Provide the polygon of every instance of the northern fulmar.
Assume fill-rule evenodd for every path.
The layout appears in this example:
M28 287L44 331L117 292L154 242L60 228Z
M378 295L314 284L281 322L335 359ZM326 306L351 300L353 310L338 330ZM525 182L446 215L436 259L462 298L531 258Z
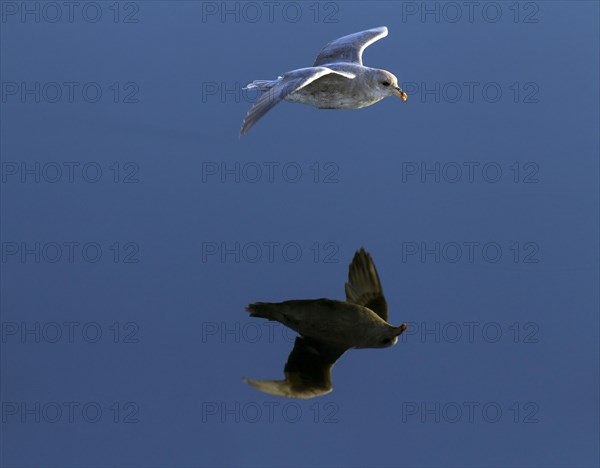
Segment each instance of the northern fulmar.
M312 67L297 69L285 73L274 80L256 80L248 84L244 89L257 89L264 92L248 113L243 123L240 134L245 135L253 125L271 109L282 100L307 104L322 109L356 109L369 106L388 96L397 96L406 102L407 94L400 88L396 76L386 70L367 67L363 65L362 56L364 49L378 40L388 35L388 28L383 26L351 34L332 41L320 51Z
M345 285L346 301L326 299L304 300L293 300L277 303L258 302L249 305L246 309L251 316L277 321L299 333L284 369L285 380L265 380L243 379L249 384L266 393L293 398L311 398L332 392L331 369L334 364L349 348L387 348L397 343L397 337L407 329L407 325L403 324L397 327L388 324L388 309L377 271L370 255L362 247L355 255L349 267L348 281Z

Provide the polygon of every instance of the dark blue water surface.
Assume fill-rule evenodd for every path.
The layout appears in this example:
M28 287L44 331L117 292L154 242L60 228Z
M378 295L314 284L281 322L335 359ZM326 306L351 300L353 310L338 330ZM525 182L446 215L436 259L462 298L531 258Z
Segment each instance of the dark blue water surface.
M1 2L1 336L2 466L599 466L598 230L599 186L599 4L593 1L475 2L203 2L197 1ZM350 351L333 368L334 392L313 400L291 400L259 393L240 378L280 378L295 335L278 325L250 318L243 308L250 302L326 297L342 300L349 261L362 245L373 255L388 300L391 324L410 323L400 343L390 349ZM386 24L389 36L366 49L364 63L396 73L409 100L390 99L357 111L321 110L282 102L240 140L238 128L257 95L240 89L250 80L275 78L284 71L311 65L321 46L337 37Z

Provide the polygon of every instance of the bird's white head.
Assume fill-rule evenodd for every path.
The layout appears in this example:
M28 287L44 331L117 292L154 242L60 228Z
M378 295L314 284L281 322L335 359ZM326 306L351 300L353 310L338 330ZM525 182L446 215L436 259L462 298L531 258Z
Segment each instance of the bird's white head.
M403 101L407 101L408 96L399 86L397 77L388 71L379 69L375 69L372 78L375 88L382 97L395 96L400 97Z

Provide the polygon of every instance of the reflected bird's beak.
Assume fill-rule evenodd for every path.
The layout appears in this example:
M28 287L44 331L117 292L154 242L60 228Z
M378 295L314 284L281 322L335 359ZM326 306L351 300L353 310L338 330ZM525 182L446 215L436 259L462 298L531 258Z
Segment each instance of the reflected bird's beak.
M404 101L407 101L408 97L406 93L399 87L395 87L394 89L394 93Z

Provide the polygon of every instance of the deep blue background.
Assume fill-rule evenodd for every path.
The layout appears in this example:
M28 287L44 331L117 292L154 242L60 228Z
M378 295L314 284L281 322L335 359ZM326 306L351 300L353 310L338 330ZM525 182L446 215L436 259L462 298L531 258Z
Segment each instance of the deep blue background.
M76 11L73 21L47 19L4 14L1 24L1 54L2 260L2 465L16 466L597 466L599 461L598 237L599 3L539 1L520 5L517 23L510 3L502 3L502 17L491 23L477 9L472 22L445 9L438 23L433 16L402 15L421 2L321 2L317 21L314 3L299 3L303 18L293 23L293 5L285 17L280 7L253 23L254 11L239 9L240 14L203 16L215 3L143 1L121 6L117 24L112 2L101 2L102 18L93 24ZM248 302L323 297L342 298L348 263L361 245L373 254L388 299L391 323L412 322L411 335L390 350L349 351L333 370L334 393L311 401L289 401L259 393L242 382L240 377L279 378L291 344L277 327L272 340L264 323L248 318L243 309ZM320 47L338 36L387 24L391 34L365 52L365 64L393 71L411 94L407 103L392 98L360 111L323 111L283 102L240 140L238 130L254 96L220 92L311 64ZM497 242L503 257L493 264L480 254L452 263L450 249L436 262L434 256L402 256L408 247ZM284 179L279 165L270 184L266 171L256 183L206 173L223 162L251 171L269 161L300 166L303 175L296 184ZM455 183L407 174L405 169L479 162L473 182L464 175ZM104 252L96 263L85 260L77 248L72 263L65 254L50 263L50 242L97 242ZM7 93L36 84L79 82L73 101ZM85 180L77 168L72 184L65 173L53 184L49 170L65 163L99 165L104 172L96 184ZM474 99L419 94L422 87L451 91L467 82L479 82ZM245 246L238 263L233 255L203 257L203 248ZM79 90L91 81L104 91L98 103L86 103ZM80 409L91 402L104 410L98 422L85 421ZM254 264L253 243L279 242L271 262L265 248ZM497 103L486 102L480 91L487 82L502 89ZM502 178L494 184L481 177L482 165L502 168ZM302 247L302 257L294 263L280 249L291 241ZM38 244L41 259L7 252ZM481 414L484 405L503 410L496 423ZM34 169L40 163L40 182L20 171L22 162ZM134 335L114 340L113 322ZM467 339L465 322L479 322L473 340ZM99 342L89 342L92 324L103 332ZM71 422L63 402L79 403ZM71 343L64 322L79 323ZM423 327L437 328L441 336L419 334ZM465 401L479 405L470 421ZM39 327L39 341L21 331ZM54 423L55 405L62 405L63 413ZM57 323L64 335L52 344ZM113 103L115 81L122 92ZM519 242L517 262L510 247ZM456 404L464 411L454 423ZM438 414L420 412L421 403ZM135 102L122 103L129 90ZM456 327L464 334L453 344ZM521 91L514 103L514 82ZM497 326L503 335L492 343ZM121 410L114 423L114 402ZM122 255L114 259L115 241Z

